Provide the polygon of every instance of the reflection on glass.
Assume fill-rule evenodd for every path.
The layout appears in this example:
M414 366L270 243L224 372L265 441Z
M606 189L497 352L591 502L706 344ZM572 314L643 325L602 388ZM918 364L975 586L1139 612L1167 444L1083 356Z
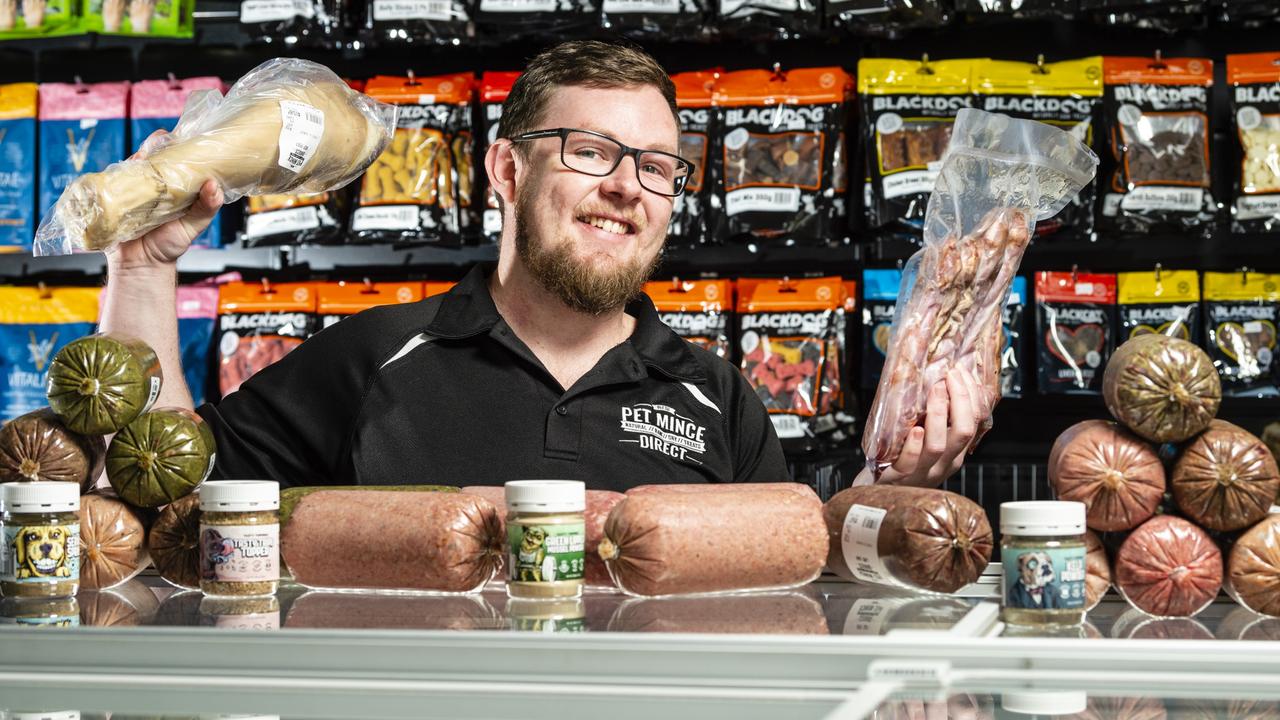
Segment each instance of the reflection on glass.
M939 596L925 596L891 588L876 588L850 584L827 596L824 603L828 622L833 631L848 635L881 635L899 629L948 631L974 607L970 602L958 598Z
M297 598L290 607L284 622L285 628L403 629L428 630L481 630L498 628L502 623L491 606L481 596L436 596L363 592L346 593L310 591Z
M620 632L738 633L756 634L823 635L830 634L821 603L803 592L775 593L731 595L715 597L634 598L623 603L618 609L609 625L609 631Z
M0 625L12 625L28 627L55 628L76 627L80 625L80 609L76 598L6 598L0 601Z
M1091 697L1088 700L1086 709L1082 712L1069 716L1069 720L1165 720L1168 716L1164 703L1159 699L1151 697Z
M509 629L517 631L552 633L570 633L586 631L586 604L582 598L555 600L535 600L511 598L506 607Z
M995 716L993 697L983 694L968 694L962 693L952 695L944 699L894 699L886 702L879 707L869 720L994 720Z
M1166 639L1189 640L1212 640L1214 635L1203 624L1193 618L1156 618L1135 608L1131 608L1115 620L1112 630L1112 637L1118 639Z
M1258 614L1244 607L1236 607L1219 622L1216 637L1223 640L1264 640L1271 641L1280 640L1280 618L1266 616Z
M80 620L82 625L102 627L111 626L136 626L150 623L160 608L160 603L151 589L141 581L136 578L112 589L99 591L81 591L77 597L80 607Z
M204 597L199 604L200 625L222 629L247 630L276 630L280 628L280 605L276 596L246 597Z

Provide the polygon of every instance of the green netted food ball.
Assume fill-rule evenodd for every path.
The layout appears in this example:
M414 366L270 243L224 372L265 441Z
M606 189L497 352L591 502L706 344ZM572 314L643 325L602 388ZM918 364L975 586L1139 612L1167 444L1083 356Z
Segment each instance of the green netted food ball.
M122 499L138 507L156 507L173 502L189 494L204 481L212 470L216 448L212 433L202 418L188 410L177 408L164 408L144 414L121 430L113 439L107 451L106 470L111 486Z
M47 395L50 406L72 431L89 435L103 435L117 432L151 407L160 393L162 378L157 354L144 342L107 334L97 334L75 340L60 350L51 363L48 376Z

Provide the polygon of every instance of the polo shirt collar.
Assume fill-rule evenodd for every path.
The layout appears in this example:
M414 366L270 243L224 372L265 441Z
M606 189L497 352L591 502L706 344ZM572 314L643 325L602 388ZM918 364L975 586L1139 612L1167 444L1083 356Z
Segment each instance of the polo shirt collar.
M675 380L695 383L705 381L706 375L687 342L663 323L650 299L643 295L627 305L626 312L636 318L636 327L628 342L645 365ZM432 336L447 339L463 339L489 333L502 321L489 290L488 279L493 269L492 265L477 265L460 281L442 297L440 309L425 331Z

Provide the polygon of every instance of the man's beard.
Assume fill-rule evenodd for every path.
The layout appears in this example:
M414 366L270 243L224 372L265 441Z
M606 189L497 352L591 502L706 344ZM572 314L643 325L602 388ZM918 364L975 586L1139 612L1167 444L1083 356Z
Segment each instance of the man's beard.
M571 242L566 241L549 248L532 217L532 206L536 192L521 192L516 199L515 216L515 244L518 256L538 284L574 311L595 316L600 316L621 308L643 291L643 287L659 263L659 255L647 262L638 258L615 269L597 269L590 262L576 259L573 255Z

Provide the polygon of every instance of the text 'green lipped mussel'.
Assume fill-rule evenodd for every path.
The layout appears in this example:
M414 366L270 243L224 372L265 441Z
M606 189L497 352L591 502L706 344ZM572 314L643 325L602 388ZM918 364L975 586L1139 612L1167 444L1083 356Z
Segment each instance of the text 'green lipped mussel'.
M50 406L71 430L84 434L108 434L117 432L151 407L160 393L162 378L159 361L155 352L143 342L109 334L97 334L75 340L58 352L50 366L48 377L47 394Z
M138 507L158 507L177 500L189 494L207 478L213 467L216 449L214 438L206 423L194 412L179 408L162 408L145 414L130 423L115 436L107 450L106 469L111 486L121 498Z

